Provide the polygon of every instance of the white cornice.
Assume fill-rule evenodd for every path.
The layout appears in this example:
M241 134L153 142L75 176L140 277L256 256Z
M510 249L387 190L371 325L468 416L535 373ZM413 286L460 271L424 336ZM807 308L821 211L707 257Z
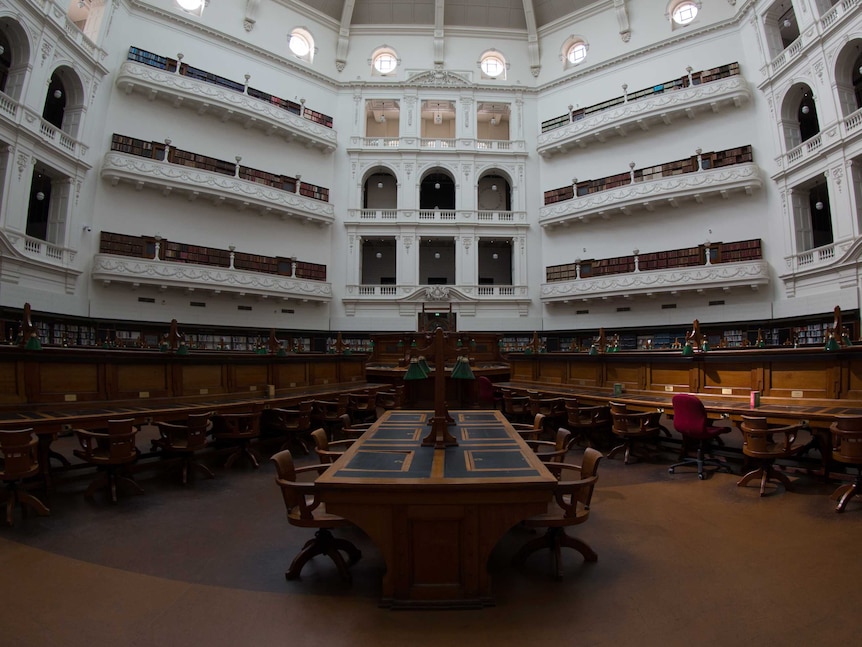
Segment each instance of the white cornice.
M329 282L312 281L274 275L183 263L173 263L103 254L97 254L93 260L91 278L106 285L115 282L126 284L143 284L165 288L208 291L216 291L269 297L306 299L317 301L329 301L332 297L332 288Z
M769 267L764 260L738 263L726 263L650 271L644 271L542 284L540 297L543 302L551 302L615 297L648 296L679 291L744 288L755 290L769 283Z

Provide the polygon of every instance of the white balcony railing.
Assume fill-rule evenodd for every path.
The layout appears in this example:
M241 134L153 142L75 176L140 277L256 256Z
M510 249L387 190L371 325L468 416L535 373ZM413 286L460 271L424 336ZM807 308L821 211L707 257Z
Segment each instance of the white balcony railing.
M116 152L109 152L104 157L101 176L115 185L122 181L133 184L139 189L146 187L156 188L165 194L180 193L188 199L207 197L216 205L229 204L240 210L254 211L261 215L273 214L329 225L334 221L334 206L330 203L310 198L291 192L231 176L177 164Z
M298 140L311 148L318 148L327 153L334 151L337 144L337 136L334 130L297 115L257 98L209 83L128 60L119 68L116 85L130 95L134 91L142 93L147 99L162 98L168 100L176 107L186 107L194 110L199 114L213 114L222 121L232 121L240 123L247 128L254 126L262 129L268 134L277 134L290 140Z
M539 223L545 228L568 223L585 223L596 217L607 219L614 215L628 216L635 211L646 209L651 211L661 206L677 207L684 200L702 201L709 196L727 198L731 192L743 192L749 195L762 187L759 167L752 163L743 163L640 182L625 185L621 187L577 197L542 207L539 211Z
M352 136L349 147L353 151L374 151L379 152L387 150L400 151L466 152L513 154L524 154L526 150L526 143L522 140L484 140L469 138L424 138L411 136L399 137L370 137Z
M842 0L829 9L820 19L820 25L823 33L832 28L837 24L862 2L862 0Z
M542 284L541 289L541 300L546 303L557 302L584 301L617 297L652 297L656 295L688 291L743 288L754 291L769 283L768 264L763 260L734 263L718 263L666 269L597 276Z
M426 223L467 224L473 225L477 223L486 224L527 225L527 215L525 211L455 210L423 210L401 209L350 209L348 213L348 222L365 223L373 223L404 224L420 222Z
M367 301L382 299L392 302L392 297L402 300L429 300L427 296L432 295L432 300L472 301L486 299L523 299L529 294L527 286L497 285L493 286L483 285L451 285L445 286L405 285L375 285L363 284L345 286L346 298Z
M94 257L91 279L104 285L116 283L137 287L143 285L153 286L161 290L174 289L236 295L241 296L251 295L259 298L286 299L296 299L320 302L330 301L332 296L331 283L220 267L127 257L110 254L98 254Z
M21 127L32 134L35 138L47 144L57 152L72 160L77 164L89 169L90 165L85 162L85 158L88 152L88 147L41 117L39 114L17 102L6 94L0 92L0 121L7 121L16 127Z
M848 143L848 139L858 137L862 130L862 108L849 115L829 124L823 125L819 133L780 156L776 160L780 168L779 172L772 177L776 179L789 170L796 169L807 162L820 159L832 148Z
M625 136L631 132L648 131L653 126L670 124L676 118L692 119L700 112L713 112L725 107L739 107L751 99L751 92L744 78L737 75L710 82L671 91L624 103L612 108L595 113L585 118L540 134L538 138L537 152L544 157L565 152L574 146L581 148L592 142L603 142L610 137Z
M828 245L804 251L792 256L786 257L787 268L791 271L797 271L818 268L831 264L836 258L836 244L830 244Z

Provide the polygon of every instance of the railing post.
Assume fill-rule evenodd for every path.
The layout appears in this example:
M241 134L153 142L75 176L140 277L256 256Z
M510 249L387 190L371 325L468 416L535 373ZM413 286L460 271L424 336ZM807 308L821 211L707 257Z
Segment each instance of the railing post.
M634 170L635 166L635 161L634 163L633 161L629 163L630 173L630 183L633 184L635 183L635 174Z
M154 245L154 255L153 260L159 260L160 255L161 239L160 235L156 234L154 237L155 244Z
M569 122L572 123L573 121L573 105L569 104L568 107Z
M693 69L691 66L687 66L686 69L687 74L688 78L688 85L690 88L693 84L693 80L692 75Z
M230 244L229 249L229 269L234 270L235 268L235 246Z
M628 98L627 91L628 85L626 84L622 84L622 87L624 95L624 103L628 103Z
M244 89L243 93L247 95L249 86L250 74L245 74L244 76L245 82Z
M177 56L177 67L175 72L178 76L179 75L181 74L180 69L181 71L181 64L184 57L183 53L178 53Z
M235 167L235 177L239 179L240 173L240 163L242 159L242 157L238 155L235 158L236 162Z
M634 272L639 272L639 249L635 249L633 250L634 260Z
M703 170L702 149L697 147L696 151L698 166L698 171L702 171Z

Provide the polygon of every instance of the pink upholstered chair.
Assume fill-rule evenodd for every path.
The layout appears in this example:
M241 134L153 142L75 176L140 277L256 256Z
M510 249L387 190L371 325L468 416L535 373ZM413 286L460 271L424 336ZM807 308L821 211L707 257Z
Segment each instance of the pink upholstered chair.
M681 461L669 467L668 472L673 474L677 467L693 465L697 467L698 478L704 480L706 472L703 467L708 466L716 467L716 471L725 470L730 473L730 468L725 462L713 457L709 459L705 457L710 443L722 434L730 432L732 428L710 426L703 403L694 395L681 393L674 396L672 400L674 413L673 418L674 427L683 437L684 444L690 440L697 442L697 452L696 457L686 457Z

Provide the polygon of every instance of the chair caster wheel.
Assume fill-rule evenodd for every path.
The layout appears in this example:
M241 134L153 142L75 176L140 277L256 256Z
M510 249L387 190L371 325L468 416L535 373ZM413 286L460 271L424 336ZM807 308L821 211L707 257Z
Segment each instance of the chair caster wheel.
M672 474L674 473L674 469L673 468L669 468L668 471L668 473Z
M701 473L697 475L700 480L704 480L705 479L705 475Z

